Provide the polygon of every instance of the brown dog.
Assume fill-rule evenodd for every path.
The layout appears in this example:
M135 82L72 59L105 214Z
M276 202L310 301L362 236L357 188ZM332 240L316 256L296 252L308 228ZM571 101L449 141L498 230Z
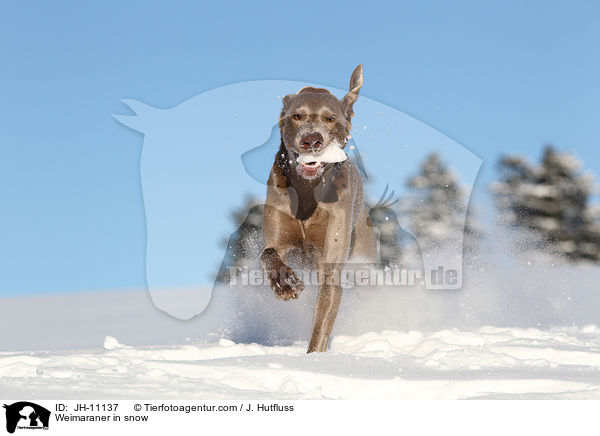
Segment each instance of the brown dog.
M265 247L261 255L261 262L269 278L271 286L278 298L285 300L296 299L304 287L302 280L283 262L294 252L312 261L316 268L320 283L318 296L315 306L312 330L308 352L326 350L341 300L342 292L340 281L341 270L350 258L373 262L376 255L376 239L364 203L361 175L342 151L350 136L353 107L363 82L362 64L352 74L348 92L340 101L326 89L308 87L284 98L279 123L281 134L281 144L268 180L263 226L265 238Z

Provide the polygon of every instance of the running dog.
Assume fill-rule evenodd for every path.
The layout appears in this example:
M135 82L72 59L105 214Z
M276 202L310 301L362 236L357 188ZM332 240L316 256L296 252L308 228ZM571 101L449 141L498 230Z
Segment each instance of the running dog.
M353 108L363 83L363 69L361 64L352 73L348 92L340 101L327 89L306 87L294 94L283 96L283 106L279 120L281 144L269 175L263 221L265 244L260 259L275 295L282 300L296 299L305 286L299 277L286 263L291 255L297 255L315 265L319 280L319 291L314 310L312 330L307 353L326 351L342 297L341 272L347 261L357 259L367 262L374 262L376 257L376 238L364 201L362 180L359 172L343 150L350 137Z

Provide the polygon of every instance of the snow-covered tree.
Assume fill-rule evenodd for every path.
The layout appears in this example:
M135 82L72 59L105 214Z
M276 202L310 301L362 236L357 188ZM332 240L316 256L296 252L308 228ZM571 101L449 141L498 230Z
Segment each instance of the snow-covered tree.
M530 238L521 238L520 249L542 249L558 254L572 261L586 260L600 261L600 215L598 209L590 206L589 197L597 188L591 175L581 172L581 163L570 153L557 151L549 145L544 151L539 165L532 164L520 156L504 156L499 162L500 180L491 187L495 195L499 217L504 224L528 234Z
M403 220L419 241L422 250L441 250L450 246L457 247L457 241L463 240L465 250L470 252L474 251L482 232L475 226L473 218L468 214L465 222L465 215L467 211L467 198L460 186L457 175L449 169L437 153L430 153L421 164L420 172L407 180L408 195L402 208L403 212Z
M254 265L258 260L262 246L263 231L262 226L264 205L260 201L250 197L246 197L243 205L231 213L231 219L237 230L229 238L225 238L222 243L226 250L223 262L217 276L217 281L223 282L228 280L229 274L228 267L249 267Z

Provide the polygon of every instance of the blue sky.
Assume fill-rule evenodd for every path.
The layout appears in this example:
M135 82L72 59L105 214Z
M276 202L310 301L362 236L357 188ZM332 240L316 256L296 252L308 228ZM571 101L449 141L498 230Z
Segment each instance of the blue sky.
M545 142L574 151L594 173L599 174L600 94L599 17L600 5L596 2L397 2L388 6L371 6L363 2L291 2L203 5L198 2L171 2L153 5L142 2L105 2L94 4L71 2L36 3L24 1L5 3L0 7L0 142L4 156L0 161L0 195L4 203L0 217L0 294L63 292L145 287L145 216L140 181L139 165L143 136L118 123L111 114L128 112L119 100L131 97L160 108L169 108L214 87L249 80L278 79L314 82L345 89L351 69L362 62L366 73L361 94L414 116L473 151L484 160L477 187L483 190L495 176L494 164L500 153L519 152L537 158Z

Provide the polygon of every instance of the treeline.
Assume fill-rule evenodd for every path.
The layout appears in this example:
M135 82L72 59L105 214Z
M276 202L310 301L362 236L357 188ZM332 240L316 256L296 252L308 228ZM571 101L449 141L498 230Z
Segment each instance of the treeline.
M544 149L540 161L533 163L518 155L502 156L498 162L498 180L491 185L490 193L494 200L498 228L510 229L512 247L521 252L539 252L573 262L600 262L600 207L591 203L591 197L598 191L592 176L582 171L581 164L570 152L560 152L549 146ZM465 259L475 259L487 235L468 203L468 199L455 172L450 169L439 154L434 153L425 157L418 170L405 181L406 191L400 199L386 189L376 204L367 204L370 216L380 235L380 261L386 265L413 265L419 261L422 249L442 250L452 242L463 239ZM232 214L232 220L240 229L223 243L227 245L226 265L249 265L258 258L262 245L262 203L248 197L244 204ZM224 279L227 273L221 269L220 278Z
M600 262L600 208L596 205L591 205L590 197L598 191L591 174L582 171L581 162L569 152L560 152L549 146L544 149L540 163L534 164L519 156L505 156L499 162L500 179L491 187L496 200L498 216L501 223L511 228L520 230L525 237L516 241L519 249L524 250L536 249L556 255L574 262L583 261Z

